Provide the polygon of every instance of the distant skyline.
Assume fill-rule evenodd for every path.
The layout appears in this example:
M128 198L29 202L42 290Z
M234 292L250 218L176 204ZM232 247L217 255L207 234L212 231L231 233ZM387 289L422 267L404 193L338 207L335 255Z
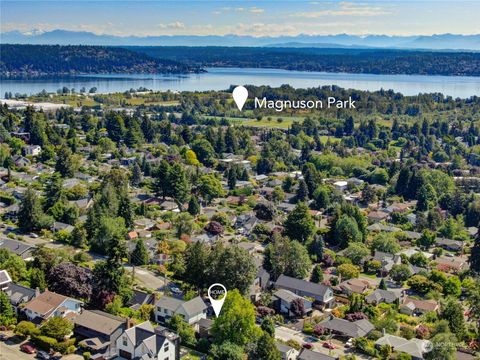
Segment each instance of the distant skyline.
M382 35L426 35L450 33L467 35L480 33L480 1L215 1L86 1L82 0L58 1L11 1L1 0L0 5L0 32L19 31L23 33L47 32L57 29L123 36L196 35L210 35L293 36L301 34L321 35L347 33L357 35L377 34Z

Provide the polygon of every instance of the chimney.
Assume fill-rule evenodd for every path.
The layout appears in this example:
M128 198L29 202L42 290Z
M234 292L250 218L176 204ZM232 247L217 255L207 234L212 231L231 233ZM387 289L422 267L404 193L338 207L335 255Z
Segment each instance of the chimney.
M35 297L39 296L40 295L40 291L39 287L36 287L35 290Z

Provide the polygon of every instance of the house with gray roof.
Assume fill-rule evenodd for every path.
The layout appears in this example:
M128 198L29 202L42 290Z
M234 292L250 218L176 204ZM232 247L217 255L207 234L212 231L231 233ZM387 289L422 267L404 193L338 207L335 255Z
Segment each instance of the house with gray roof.
M391 291L381 289L377 289L372 293L370 294L365 297L365 301L369 304L377 305L381 303L384 303L391 304L399 300L400 296L401 295Z
M80 339L82 339L79 344L83 347L88 348L89 351L94 354L103 354L108 357L114 355L114 346L116 341L127 328L128 324L126 319L98 310L83 310L81 314L77 316L73 319L74 327L74 334Z
M292 292L297 295L304 297L309 297L314 298L317 302L325 307L331 307L334 302L334 297L333 290L328 286L290 277L282 274L275 283L275 288L288 290Z
M19 312L21 305L28 302L38 295L39 291L11 282L6 288L2 288L2 290L8 297L11 304L15 309L17 313Z
M12 281L10 276L7 271L8 270L0 270L0 290L3 290L8 287L8 286Z
M299 354L299 352L295 349L287 345L279 343L276 343L277 350L280 352L282 360L296 360Z
M423 360L425 355L431 348L431 341L414 338L408 340L404 338L388 334L385 334L384 336L378 339L375 343L375 347L380 347L385 345L389 345L394 351L398 352L402 352L408 354L412 357L412 360Z
M156 321L164 325L169 319L175 315L179 315L190 325L196 324L199 320L206 317L208 307L204 302L201 297L198 296L192 299L187 301L168 296L162 296L155 304L155 308L154 312Z
M26 243L11 239L5 238L0 238L0 249L6 249L11 252L21 257L25 260L29 259L32 257L32 253L35 248L36 247Z
M303 303L305 311L305 316L312 311L312 302L311 302L303 297L295 294L288 290L283 289L279 289L273 294L273 298L276 308L280 313L284 314L289 317L295 315L291 310L293 302L298 299Z
M351 322L347 320L338 318L331 316L328 320L321 322L320 325L329 330L336 335L352 338L364 337L368 335L371 331L375 329L374 325L367 320L363 319Z
M124 359L143 360L180 360L180 351L179 336L162 328L154 329L150 322L147 321L127 329L122 334L116 341L116 355Z
M299 355L297 359L298 360L335 360L339 358L331 356L321 353L305 349L303 349Z

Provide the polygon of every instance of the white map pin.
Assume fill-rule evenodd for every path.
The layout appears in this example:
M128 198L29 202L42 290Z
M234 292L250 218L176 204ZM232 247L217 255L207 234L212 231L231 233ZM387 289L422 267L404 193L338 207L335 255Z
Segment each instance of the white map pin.
M222 308L222 307L227 295L227 292L226 287L219 283L215 283L210 286L208 290L208 296L212 305L213 309L215 313L216 317L218 317ZM223 297L220 299L215 299L210 295L222 295L223 293ZM215 287L221 287L223 290L223 292L218 290L213 290L211 289Z
M243 86L237 86L233 91L232 95L235 102L239 110L241 111L248 97L248 90Z

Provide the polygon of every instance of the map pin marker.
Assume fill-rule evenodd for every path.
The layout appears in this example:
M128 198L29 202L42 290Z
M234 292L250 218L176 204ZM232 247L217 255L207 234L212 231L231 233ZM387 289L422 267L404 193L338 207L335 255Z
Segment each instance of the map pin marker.
M233 91L232 95L235 102L239 110L241 111L248 97L248 90L243 86L237 86Z
M221 284L219 283L215 283L210 286L208 290L208 296L212 305L213 309L215 313L216 317L218 317L222 308L222 307L227 295L227 291L225 287ZM212 289L216 287L220 287L222 289Z

